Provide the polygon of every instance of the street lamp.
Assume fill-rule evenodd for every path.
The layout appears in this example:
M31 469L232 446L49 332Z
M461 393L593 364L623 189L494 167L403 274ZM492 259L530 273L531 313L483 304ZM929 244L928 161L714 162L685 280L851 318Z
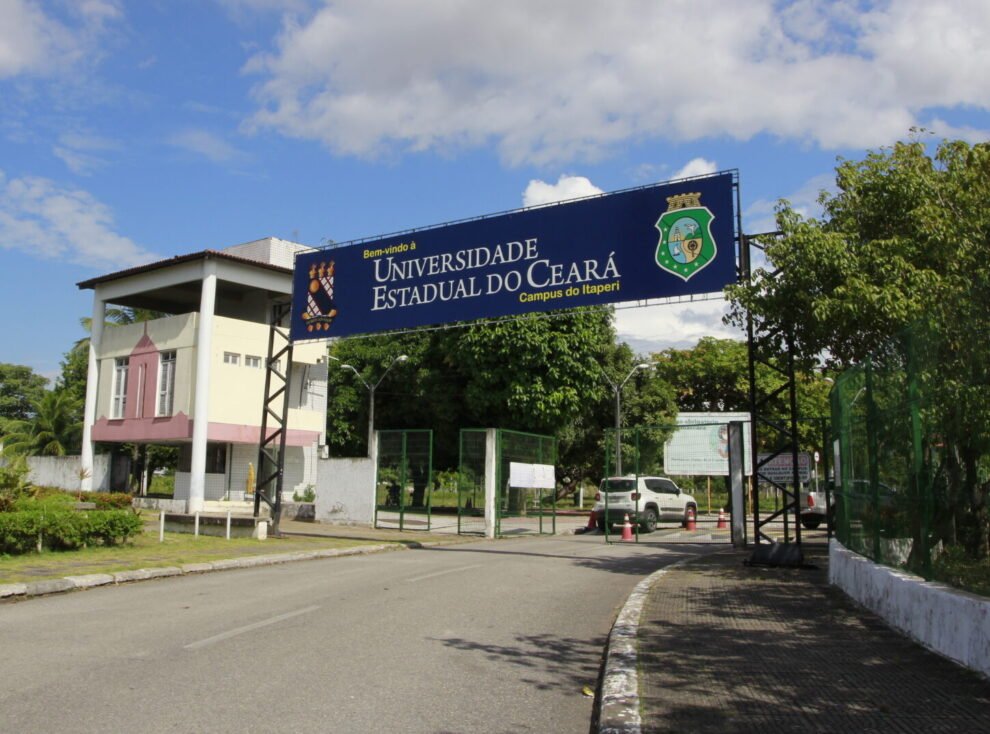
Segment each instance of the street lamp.
M375 392L388 373L396 364L408 361L408 355L402 354L393 359L377 381L373 385L364 379L355 367L349 364L341 364L340 368L352 371L360 381L369 391L369 412L368 435L368 454L370 458L374 458L374 424ZM336 358L330 357L336 361Z
M653 365L647 363L639 363L632 369L620 383L615 383L604 370L600 368L603 375L613 389L615 400L615 444L616 466L616 476L622 476L621 451L621 390L637 371L648 369Z

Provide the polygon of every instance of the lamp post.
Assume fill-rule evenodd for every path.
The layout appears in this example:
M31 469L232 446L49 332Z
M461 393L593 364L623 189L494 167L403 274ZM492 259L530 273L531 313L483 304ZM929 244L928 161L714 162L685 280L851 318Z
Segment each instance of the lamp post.
M639 363L631 370L621 382L617 383L611 379L604 369L600 369L603 375L613 389L615 400L615 444L616 466L616 476L622 476L621 451L621 390L637 371L648 369L653 365L646 363Z
M408 355L402 354L393 359L374 385L365 380L354 366L345 363L340 365L341 369L351 370L369 392L369 411L368 434L368 456L373 459L375 455L374 446L374 424L375 392L382 382L388 373L396 364L408 361ZM336 361L336 358L330 357Z

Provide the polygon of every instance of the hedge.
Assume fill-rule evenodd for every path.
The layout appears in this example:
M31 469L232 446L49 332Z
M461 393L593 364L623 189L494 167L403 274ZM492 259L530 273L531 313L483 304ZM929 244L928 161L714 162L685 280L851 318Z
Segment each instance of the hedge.
M43 548L54 550L71 550L86 546L101 544L109 546L126 540L142 531L144 524L138 515L130 511L112 510L96 510L87 512L62 511L54 512L24 511L0 513L0 553L11 554L23 554Z

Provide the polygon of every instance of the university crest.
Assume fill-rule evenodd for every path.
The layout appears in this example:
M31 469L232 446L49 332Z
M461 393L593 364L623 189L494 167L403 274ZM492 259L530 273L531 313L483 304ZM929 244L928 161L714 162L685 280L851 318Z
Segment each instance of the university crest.
M700 193L686 193L667 197L668 209L660 217L655 225L661 234L656 253L656 262L660 268L686 281L713 261L717 253L717 246L709 228L714 216L709 209L701 204Z
M306 324L306 331L311 332L328 331L338 312L336 307L334 295L335 265L332 261L312 265L309 270L309 282L307 296L307 305L302 317Z

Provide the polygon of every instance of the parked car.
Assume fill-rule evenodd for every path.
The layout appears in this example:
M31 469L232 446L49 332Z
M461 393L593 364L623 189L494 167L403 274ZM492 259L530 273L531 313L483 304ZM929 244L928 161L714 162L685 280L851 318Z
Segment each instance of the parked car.
M697 514L697 504L692 496L684 492L670 478L655 476L623 476L603 479L596 497L596 503L593 509L598 529L604 530L606 521L611 525L622 524L627 513L631 522L638 522L643 532L652 532L660 521L676 521L685 526L689 507ZM606 499L608 516L606 518Z
M820 491L811 490L801 492L800 499L801 508L800 513L800 518L802 526L807 529L817 529L826 519L829 509L826 502L826 493L823 487ZM834 517L834 506L830 511Z

